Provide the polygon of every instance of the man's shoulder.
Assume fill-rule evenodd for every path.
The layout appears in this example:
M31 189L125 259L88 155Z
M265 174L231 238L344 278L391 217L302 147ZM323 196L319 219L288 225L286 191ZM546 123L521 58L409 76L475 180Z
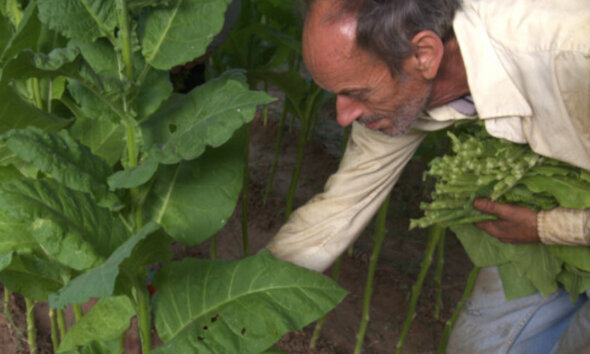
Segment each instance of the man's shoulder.
M524 0L515 1L495 0L464 0L464 11L468 12L473 16L477 16L488 36L500 46L514 50L525 52L561 50L589 50L588 39L590 16L590 2L586 0Z

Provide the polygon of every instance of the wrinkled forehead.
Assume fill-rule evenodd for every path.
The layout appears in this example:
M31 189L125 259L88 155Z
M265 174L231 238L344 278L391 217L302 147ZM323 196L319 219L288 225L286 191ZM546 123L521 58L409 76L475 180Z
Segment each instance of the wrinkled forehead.
M328 0L322 0L316 2L310 10L306 19L303 34L303 54L305 60L310 59L317 60L321 58L331 59L352 57L357 49L355 44L356 34L356 19L352 16L341 16L336 18L331 15L337 8L334 1Z

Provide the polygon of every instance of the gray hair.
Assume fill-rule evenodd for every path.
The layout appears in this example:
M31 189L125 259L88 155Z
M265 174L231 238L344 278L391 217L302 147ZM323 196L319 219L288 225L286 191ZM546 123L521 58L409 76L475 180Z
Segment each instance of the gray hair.
M402 67L403 61L412 55L414 51L412 40L417 33L424 30L429 30L437 34L443 42L453 36L452 22L456 12L461 6L461 0L336 0L338 10L332 20L345 15L355 14L357 21L357 32L356 39L358 45L386 63L394 76L403 73ZM306 0L306 11L308 11L317 0Z

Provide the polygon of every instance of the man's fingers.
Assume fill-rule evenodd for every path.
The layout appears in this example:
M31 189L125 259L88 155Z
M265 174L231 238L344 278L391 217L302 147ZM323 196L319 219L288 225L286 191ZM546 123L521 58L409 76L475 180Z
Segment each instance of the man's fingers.
M502 218L506 216L510 216L513 211L513 205L507 204L503 204L494 202L488 199L483 199L475 199L473 203L473 207L478 210L484 213L496 215Z
M496 220L488 220L490 221L485 221L474 223L475 226L484 231L493 237L504 243L512 243L510 239L504 239L504 232L499 225L500 225L500 222Z

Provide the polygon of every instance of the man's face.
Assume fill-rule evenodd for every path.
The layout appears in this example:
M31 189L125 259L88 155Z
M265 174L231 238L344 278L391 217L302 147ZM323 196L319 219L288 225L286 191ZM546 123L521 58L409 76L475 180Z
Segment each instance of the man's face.
M393 78L387 65L356 46L355 41L356 24L353 18L340 19L334 22L325 21L324 13L333 9L332 1L318 1L308 16L303 35L303 56L307 67L317 84L325 89L337 94L337 120L340 125L346 126L357 120L368 128L380 131L391 136L403 135L412 125L428 101L431 88L431 83L420 78L416 72L412 72L409 59L405 68L405 73L397 80Z

